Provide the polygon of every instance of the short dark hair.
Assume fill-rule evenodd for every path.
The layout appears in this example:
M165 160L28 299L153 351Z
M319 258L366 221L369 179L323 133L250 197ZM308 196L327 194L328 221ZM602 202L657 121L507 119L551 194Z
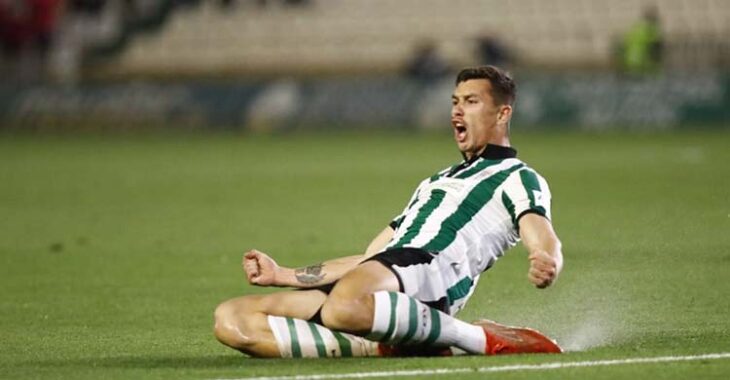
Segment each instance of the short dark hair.
M490 94L497 105L513 105L516 97L516 84L509 73L495 66L488 65L488 66L471 67L463 69L457 74L456 85L468 80L477 79L485 79L489 81L491 85L491 89Z

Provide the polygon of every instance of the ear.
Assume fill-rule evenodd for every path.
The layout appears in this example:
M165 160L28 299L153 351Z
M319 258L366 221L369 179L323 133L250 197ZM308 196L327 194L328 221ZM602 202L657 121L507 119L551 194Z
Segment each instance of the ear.
M507 124L510 122L512 114L513 109L511 105L502 105L499 109L497 116L497 119L498 123L502 123Z

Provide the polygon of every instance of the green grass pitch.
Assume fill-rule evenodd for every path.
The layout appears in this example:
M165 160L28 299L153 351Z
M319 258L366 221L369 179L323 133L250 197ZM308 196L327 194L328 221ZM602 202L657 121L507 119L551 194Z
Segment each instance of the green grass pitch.
M522 158L548 178L553 194L554 224L564 244L565 266L561 279L550 289L536 290L526 280L527 260L518 246L485 275L461 317L468 320L485 317L505 323L532 326L552 336L572 352L557 356L476 357L415 359L253 360L221 346L212 336L212 312L217 303L233 296L267 291L246 285L239 266L241 254L253 246L270 253L284 265L298 266L360 252L403 206L420 179L460 159L448 134L304 134L261 136L227 135L54 137L0 136L0 378L73 378L200 379L480 367L730 352L730 133L719 131L665 134L547 134L517 133L512 139ZM730 359L697 361L479 374L443 375L448 378L475 379L487 376L509 379L560 378L637 379L730 378Z

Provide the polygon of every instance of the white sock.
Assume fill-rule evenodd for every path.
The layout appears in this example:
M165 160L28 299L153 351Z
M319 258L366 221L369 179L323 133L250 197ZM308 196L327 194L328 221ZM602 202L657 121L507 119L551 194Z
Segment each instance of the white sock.
M282 358L303 357L307 358L324 357L345 357L378 356L378 343L370 341L364 338L345 333L334 331L317 324L299 319L284 317L268 316L268 322L276 341Z
M422 344L433 347L444 347L455 346L462 349L471 354L484 354L486 349L486 335L481 327L464 322L428 306L403 293L381 291L374 293L375 314L372 331L368 338L374 340L395 345L411 345Z

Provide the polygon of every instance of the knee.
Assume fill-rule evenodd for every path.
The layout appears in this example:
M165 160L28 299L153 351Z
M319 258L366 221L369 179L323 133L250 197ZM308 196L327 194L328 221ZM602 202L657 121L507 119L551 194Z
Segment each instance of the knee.
M363 296L353 298L332 296L328 297L324 303L321 310L321 316L323 324L327 327L331 329L357 334L362 334L369 333L372 327L373 316L372 295L368 294Z
M226 301L217 306L214 313L214 335L220 342L230 347L238 349L243 349L255 343L252 339L253 334L249 331L251 323L252 314L249 307L253 301L247 297L242 297Z

